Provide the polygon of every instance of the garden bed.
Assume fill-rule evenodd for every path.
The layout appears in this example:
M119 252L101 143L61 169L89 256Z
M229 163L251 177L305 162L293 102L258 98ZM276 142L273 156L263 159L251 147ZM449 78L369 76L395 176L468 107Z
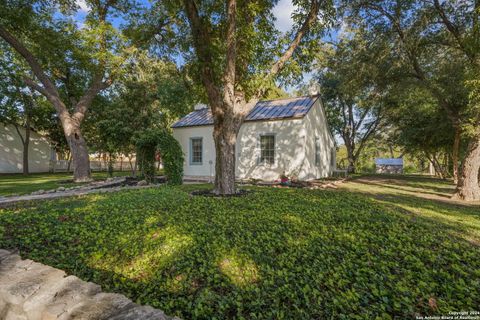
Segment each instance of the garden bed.
M190 195L195 196L213 197L222 198L237 197L241 197L246 195L252 192L251 190L240 189L234 194L222 195L214 193L213 190L206 189L203 190L198 190L190 192Z

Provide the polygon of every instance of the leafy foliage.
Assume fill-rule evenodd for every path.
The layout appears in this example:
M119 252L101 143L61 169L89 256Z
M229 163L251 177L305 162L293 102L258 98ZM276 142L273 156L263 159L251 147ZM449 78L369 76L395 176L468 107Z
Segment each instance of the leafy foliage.
M100 153L104 153L115 156L119 154L130 155L135 153L135 137L142 133L145 129L151 129L168 128L179 117L189 112L196 98L195 93L189 90L189 82L173 63L150 57L143 50L131 49L131 62L125 66L122 72L122 77L117 80L114 90L106 97L97 97L92 106L83 128L91 150Z
M323 101L329 125L334 134L341 137L347 150L348 168L349 172L355 172L357 162L366 144L382 127L382 119L386 103L383 93L385 84L391 61L385 57L385 43L381 41L373 41L368 33L360 28L351 31L346 35L341 35L335 44L319 52L315 80L320 84Z
M448 205L401 194L392 203L399 202L398 206L384 204L388 194L408 186L379 187L386 193L381 203L352 189L348 192L312 190L259 188L243 197L224 198L192 197L187 193L198 186L163 187L39 203L27 208L0 209L0 248L19 248L21 255L65 270L84 279L101 284L105 290L123 293L138 302L163 309L168 314L177 315L185 319L393 319L413 319L416 312L425 315L441 315L453 311L475 309L480 303L480 253L477 246L466 241L463 237L476 231L475 239L479 240L478 207ZM435 190L449 187L429 178L426 183L415 177L411 184L428 184ZM430 298L437 302L435 309L429 305ZM457 219L470 221L459 224ZM416 210L413 216L409 210Z
M181 184L183 179L183 167L184 159L181 147L177 140L166 130L149 129L140 133L136 139L137 155L139 166L145 178L149 182L153 182L155 171L155 156L157 151L161 154L165 174L167 177L167 182L170 184Z

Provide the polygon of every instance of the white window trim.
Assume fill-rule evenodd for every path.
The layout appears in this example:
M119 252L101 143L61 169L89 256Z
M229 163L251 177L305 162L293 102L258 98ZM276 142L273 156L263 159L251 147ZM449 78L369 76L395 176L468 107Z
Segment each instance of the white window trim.
M204 153L203 137L190 137L189 140L189 165L203 165ZM200 139L201 141L202 150L201 151L201 160L203 161L197 162L193 162L193 140L195 140L196 139Z
M274 132L266 132L262 133L257 134L257 146L258 152L257 163L258 165L271 166L275 165L277 162L277 134ZM274 149L273 163L269 163L265 161L261 161L261 150L262 152L261 145L261 137L263 136L273 136L274 138Z

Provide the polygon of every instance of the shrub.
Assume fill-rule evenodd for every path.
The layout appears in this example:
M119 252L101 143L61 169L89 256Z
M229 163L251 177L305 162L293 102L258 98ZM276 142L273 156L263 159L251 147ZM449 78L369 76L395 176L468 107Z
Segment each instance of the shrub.
M181 184L183 177L183 164L184 160L183 153L179 144L171 134L165 130L157 129L150 129L144 131L136 137L136 143L138 161L140 169L143 175L148 182L152 182L155 174L155 155L158 150L161 155L168 184Z

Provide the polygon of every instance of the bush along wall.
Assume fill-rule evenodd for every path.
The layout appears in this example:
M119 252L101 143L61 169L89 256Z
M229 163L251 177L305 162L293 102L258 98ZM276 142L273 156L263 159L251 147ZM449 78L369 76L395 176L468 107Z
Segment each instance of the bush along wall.
M184 156L181 147L174 137L167 131L162 129L161 129L150 129L144 131L136 137L135 141L139 166L141 172L147 182L153 182L155 173L155 155L157 151L160 153L162 160L165 174L167 178L167 183L172 184L181 184L183 179L183 168Z

